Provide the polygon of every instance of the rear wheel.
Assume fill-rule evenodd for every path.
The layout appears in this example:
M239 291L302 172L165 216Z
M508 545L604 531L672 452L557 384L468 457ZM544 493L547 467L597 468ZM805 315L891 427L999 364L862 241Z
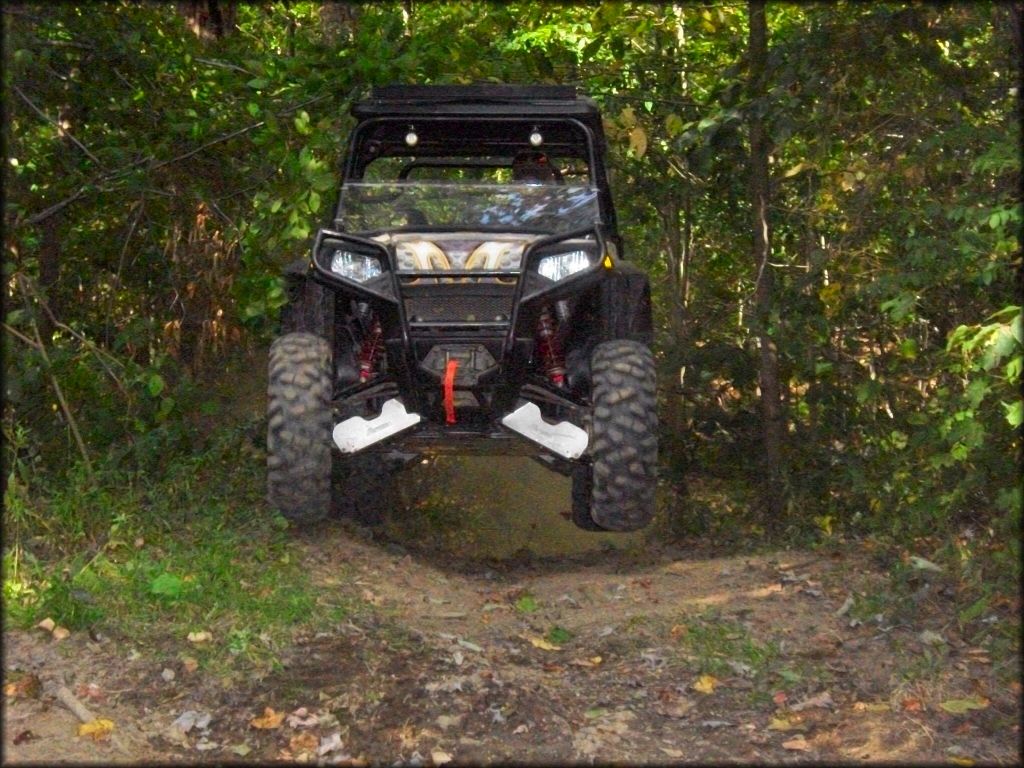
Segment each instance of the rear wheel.
M311 333L297 332L287 334L275 340L270 349L268 380L267 484L269 504L287 519L298 524L308 524L324 519L330 507L331 455L331 352L327 341Z
M590 519L601 529L622 532L637 530L647 525L653 517L657 463L657 428L655 367L653 356L648 347L637 341L621 339L602 343L595 348L591 362L593 413L591 427ZM574 520L577 516L575 499L578 489L581 493L588 478L574 478Z

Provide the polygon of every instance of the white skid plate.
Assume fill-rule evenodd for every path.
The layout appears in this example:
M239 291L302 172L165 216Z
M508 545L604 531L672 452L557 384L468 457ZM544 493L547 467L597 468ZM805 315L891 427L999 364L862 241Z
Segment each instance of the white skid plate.
M582 455L588 444L588 433L570 422L549 423L544 420L538 405L529 402L502 418L503 425L542 446L567 459L575 459Z
M359 416L352 417L336 425L333 431L333 439L340 450L344 453L354 453L394 435L418 423L421 419L421 415L407 412L403 404L398 399L391 399L384 403L380 416L368 420Z

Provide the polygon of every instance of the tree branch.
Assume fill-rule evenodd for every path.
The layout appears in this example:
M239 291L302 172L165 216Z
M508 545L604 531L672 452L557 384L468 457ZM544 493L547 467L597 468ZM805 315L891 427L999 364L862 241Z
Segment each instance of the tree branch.
M102 164L88 148L68 131L62 127L59 121L48 116L26 96L24 92L16 85L12 84L12 88L23 101L38 115L61 131L83 152L98 166L102 168Z
M25 222L31 225L40 223L85 195L90 188L120 178L139 165L154 160L151 155L93 179L69 197L28 218ZM155 170L191 157L211 147L254 130L265 125L265 121L260 121L216 138L188 152L152 165L149 170ZM329 98L332 94L322 94L282 110L276 116L285 116L302 108ZM346 97L346 101L351 100L354 90Z

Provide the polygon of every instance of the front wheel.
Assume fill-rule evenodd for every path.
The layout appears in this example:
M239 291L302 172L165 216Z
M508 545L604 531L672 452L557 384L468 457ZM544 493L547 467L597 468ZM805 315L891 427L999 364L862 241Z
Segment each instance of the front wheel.
M591 426L590 518L600 529L621 532L634 531L645 527L653 517L657 467L657 442L656 379L653 355L646 345L632 340L620 339L601 343L595 348L591 361L593 416ZM581 491L586 484L582 477L573 484ZM580 513L574 509L574 518Z
M309 332L287 333L275 340L270 349L268 379L267 482L269 505L295 524L309 524L323 519L330 509L331 459L331 351L326 340Z

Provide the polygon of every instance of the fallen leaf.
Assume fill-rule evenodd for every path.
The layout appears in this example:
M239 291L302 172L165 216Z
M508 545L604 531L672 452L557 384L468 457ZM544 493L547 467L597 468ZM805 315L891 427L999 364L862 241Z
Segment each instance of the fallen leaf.
M306 707L300 707L287 716L287 724L293 728L305 728L315 726L319 724L319 717L315 714L311 714Z
M377 595L367 588L362 591L362 599L374 606L380 606L382 603L382 598Z
M901 702L901 706L904 711L915 712L922 711L923 705L921 701L915 698L904 698Z
M727 660L726 664L737 674L744 677L749 677L753 675L753 668L748 664L734 660Z
M783 732L792 731L801 731L807 729L807 725L795 719L792 720L785 717L773 717L768 726L768 730L774 730Z
M939 706L945 711L954 714L963 714L971 710L980 710L988 707L989 701L983 697L978 697L971 699L957 699L941 702Z
M717 719L708 719L700 722L700 726L706 728L715 729L725 727L730 727L734 724L728 721Z
M317 750L319 745L319 738L314 734L308 731L293 736L289 741L289 749L297 755L303 752L307 752L311 753Z
M671 627L670 632L670 636L676 639L683 637L685 637L688 632L688 626L680 624L676 624Z
M4 695L13 698L33 698L38 697L41 690L41 683L38 677L33 674L28 674L15 681L4 685Z
M25 729L13 737L13 745L20 745L24 743L38 739L39 737L30 730Z
M194 727L204 731L210 724L212 717L209 713L203 713L193 710L186 710L172 723L172 727L184 734L189 733Z
M106 696L99 685L95 683L79 684L75 689L75 695L81 698L96 701L104 701Z
M254 728L267 730L279 728L284 720L285 714L276 712L270 707L265 707L264 714L261 716L253 718L250 722L250 726Z
M588 659L576 659L569 662L570 665L589 668L599 666L603 660L601 656L595 656Z
M61 626L56 626L52 632L52 636L55 641L61 641L65 639L70 636L71 632L67 629Z
M559 651L563 649L559 646L555 645L540 637L529 635L522 635L521 637L531 643L535 647L543 650L552 651Z
M843 616L852 608L854 604L854 600L853 596L848 596L838 610L835 611L834 616L839 617Z
M719 682L715 677L706 674L700 676L697 681L693 683L692 688L698 692L705 694L709 694L713 693L716 686Z
M788 697L785 692L779 691L774 694L772 698L774 703L778 706L782 706L784 704Z
M457 715L453 716L445 715L439 715L435 721L440 728L444 731L450 729L448 728L459 726L464 718L464 715Z
M48 632L52 633L56 625L52 618L45 618L39 622L36 626Z
M107 738L114 729L114 722L108 719L103 719L99 718L80 725L77 732L79 736L88 736L95 740L101 740Z
M434 765L440 766L452 761L452 755L440 749L435 749L431 751L431 759Z
M199 664L197 660L191 657L184 657L182 660L183 667L186 672L190 674L195 672L198 668Z
M213 637L211 633L207 631L201 631L197 632L192 632L188 633L187 638L188 642L199 644L212 641Z
M233 746L230 749L231 752L241 757L247 756L253 749L244 743Z
M333 732L328 736L321 738L317 751L317 755L321 757L333 751L340 751L344 746L339 732Z
M513 731L513 735L518 735L528 733L530 729L526 724L519 724Z
M172 669L168 668L164 668L161 673L162 679L166 682L170 682L174 680L177 674Z
M927 645L939 645L947 643L945 639L942 635L930 630L923 630L918 636L919 641Z
M963 757L950 757L951 762L957 765L972 766L976 763L972 759Z
M686 698L681 698L674 701L664 702L659 702L655 707L655 711L662 716L677 719L684 718L694 708L694 702Z
M789 740L782 743L782 747L787 750L806 751L810 746L808 742L805 739L803 735L799 735Z
M595 719L600 717L608 713L608 709L601 707L597 707L589 709L584 712L584 716L589 719Z
M891 710L890 704L883 702L876 702L874 703L857 701L853 705L853 710L860 712L884 712Z
M915 569L941 573L943 571L942 567L924 558L917 556L911 556L909 559L911 564Z
M788 707L791 711L798 712L813 707L831 709L836 705L828 691L825 691Z
M676 749L669 748L663 747L659 747L660 750L670 757L675 758L679 758L683 757L684 753L683 751Z

